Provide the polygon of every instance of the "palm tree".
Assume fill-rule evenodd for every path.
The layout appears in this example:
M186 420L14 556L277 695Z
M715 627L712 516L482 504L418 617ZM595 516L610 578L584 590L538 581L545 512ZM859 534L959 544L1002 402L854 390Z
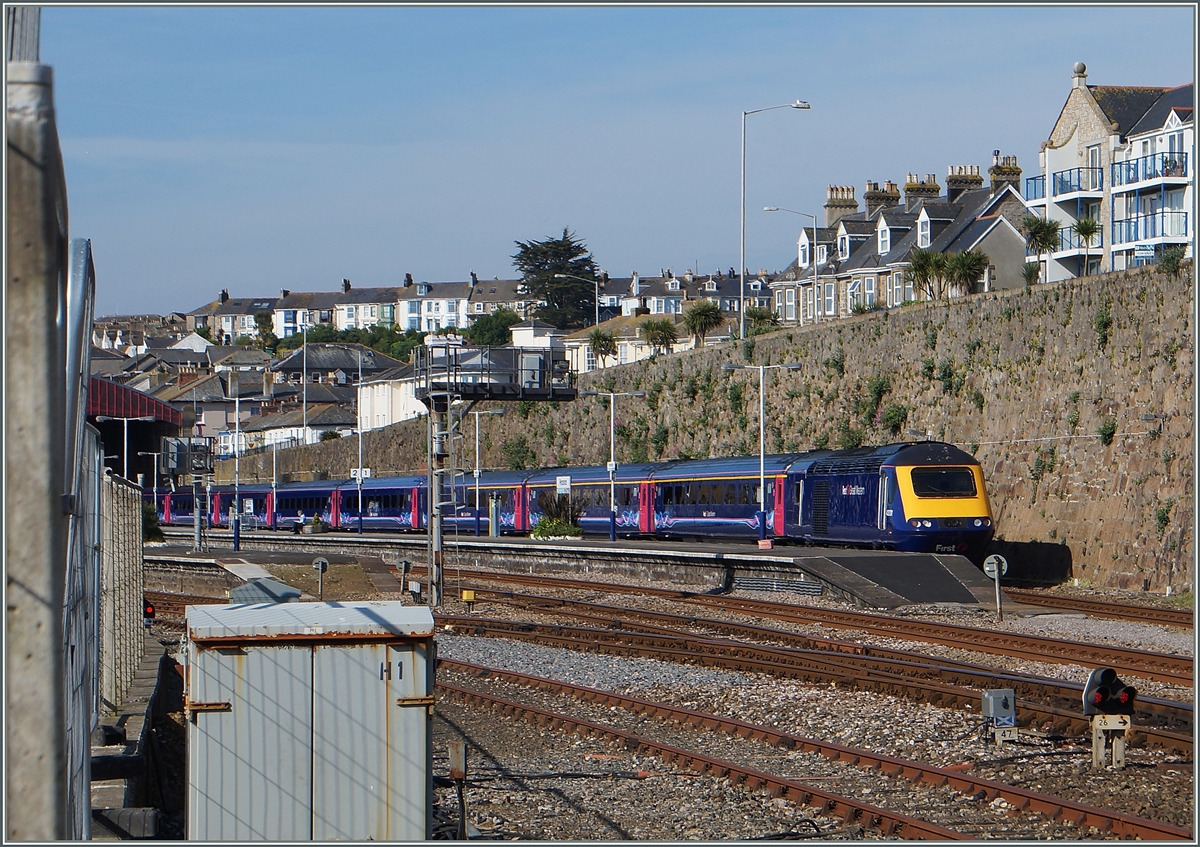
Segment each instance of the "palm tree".
M1100 225L1094 218L1086 217L1076 221L1075 228L1076 233L1079 237L1084 248L1083 275L1086 276L1088 271L1089 250L1092 240L1100 232Z
M980 251L974 250L967 250L949 255L946 264L949 283L962 294L969 294L977 281L982 277L987 270L989 263L989 257Z
M918 248L910 253L908 269L906 273L916 289L923 291L929 301L937 300L943 296L947 274L947 259L944 254L930 249Z
M652 355L656 355L660 352L671 352L672 347L678 340L676 329L673 320L665 319L648 319L642 322L640 326L641 337L652 346Z
M697 347L703 346L707 333L720 326L724 319L723 315L718 304L712 300L705 299L697 301L684 312L683 323L685 327L695 338Z
M1022 220L1022 229L1025 233L1026 242L1029 249L1033 250L1039 257L1039 263L1043 263L1043 255L1058 249L1060 225L1058 221L1044 218L1034 213L1029 213ZM1048 279L1048 267L1045 274Z
M746 309L745 317L749 325L747 332L748 337L768 332L780 327L780 320L778 315L773 309L757 306L751 306Z
M618 349L615 334L597 327L588 335L588 345L595 358L600 361L602 367L604 367L604 360L609 357L616 356Z

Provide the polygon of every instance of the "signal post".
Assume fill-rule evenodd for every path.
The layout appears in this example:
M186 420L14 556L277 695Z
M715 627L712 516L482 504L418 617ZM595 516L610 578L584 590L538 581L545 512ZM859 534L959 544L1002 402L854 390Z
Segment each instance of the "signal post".
M1132 725L1132 716L1137 692L1134 688L1123 683L1111 667L1092 670L1085 685L1083 696L1083 714L1091 718L1092 734L1092 766L1095 771L1106 767L1107 751L1111 746L1112 754L1112 768L1124 769L1126 737Z

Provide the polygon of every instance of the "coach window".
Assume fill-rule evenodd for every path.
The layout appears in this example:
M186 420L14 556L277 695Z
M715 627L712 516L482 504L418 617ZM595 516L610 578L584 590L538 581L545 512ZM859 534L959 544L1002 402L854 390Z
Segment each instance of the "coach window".
M673 505L675 501L674 498L675 486L663 486L663 505Z
M728 483L723 486L724 490L723 504L735 504L737 499L737 490L740 486L735 483Z
M698 493L697 503L701 505L709 505L710 485L706 483L697 485Z

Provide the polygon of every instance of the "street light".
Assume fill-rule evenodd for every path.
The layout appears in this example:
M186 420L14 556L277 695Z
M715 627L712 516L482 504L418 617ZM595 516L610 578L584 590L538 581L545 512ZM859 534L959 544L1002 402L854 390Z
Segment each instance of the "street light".
M574 279L580 281L594 283L596 291L595 296L595 325L599 325L599 293L602 280L598 278L596 279L589 279L573 275L557 273L553 275L555 279ZM602 271L602 276L606 276Z
M471 414L475 416L475 465L473 473L475 484L475 536L479 538L481 534L480 521L480 486L481 470L479 436L480 432L479 416L484 415L504 415L503 409L472 411Z
M766 540L765 459L765 372L769 369L799 370L802 366L796 362L776 365L740 365L726 364L722 366L724 371L734 371L746 369L758 369L760 376L759 397L760 465L759 510L758 517L760 541Z
M129 421L154 421L158 419L154 416L144 416L130 417L108 416L99 415L95 417L97 421L115 421L119 420L123 422L123 450L122 454L123 462L123 478L128 480L128 425Z
M745 230L746 208L746 117L751 114L783 108L789 108L807 110L811 108L806 101L797 100L792 103L746 111L742 111L741 136L741 227L739 272L740 282L740 328L739 337L745 339Z
M771 206L767 206L763 209L768 212L783 211L813 219L813 229L812 260L814 279L813 291L814 295L814 302L813 321L817 323L819 312L818 305L820 301L819 286L819 266L817 256L818 243L817 220L815 215L784 208Z
M615 489L615 473L617 469L615 458L615 398L620 396L633 397L644 397L646 392L579 392L579 396L605 396L609 397L610 415L610 459L607 467L610 484L610 541L616 541L616 512Z
M240 382L239 373L245 371L264 371L262 366L230 366L217 366L216 371L230 374L229 384L235 399L235 424L234 447L235 469L235 486L231 525L233 537L233 551L240 551L240 520L242 509L240 498L240 454L242 450L242 442L240 428Z
M138 456L154 456L154 476L152 490L153 488L153 499L156 515L158 511L157 486L158 474L158 462L159 458L162 454L161 452L139 451Z

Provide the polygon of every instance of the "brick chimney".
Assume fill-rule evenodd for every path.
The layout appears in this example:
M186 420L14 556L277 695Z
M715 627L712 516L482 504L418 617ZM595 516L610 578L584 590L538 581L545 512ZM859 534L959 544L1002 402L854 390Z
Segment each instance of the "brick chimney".
M1001 156L1000 151L996 150L993 155L993 163L988 173L991 179L991 187L993 192L999 191L1006 185L1011 185L1020 192L1020 181L1023 170L1017 165L1017 156Z
M941 190L936 181L936 175L927 173L923 179L919 179L917 174L909 173L904 187L906 208L911 211L920 199L933 200L940 196Z
M844 216L857 213L858 209L858 203L855 197L855 189L851 186L831 186L827 186L827 201L824 207L825 211L825 227L830 228ZM731 277L736 275L731 272Z
M219 298L219 302L222 304L226 303L229 299L229 294L227 289L222 289Z
M877 182L867 182L864 192L864 201L866 213L868 218L872 217L881 209L898 206L900 202L900 191L894 182L886 181L882 190Z
M351 280L343 278L342 283L342 293L348 293L351 289Z
M961 165L957 166L951 165L948 169L946 188L947 203L955 203L964 192L982 188L983 180L977 165Z

